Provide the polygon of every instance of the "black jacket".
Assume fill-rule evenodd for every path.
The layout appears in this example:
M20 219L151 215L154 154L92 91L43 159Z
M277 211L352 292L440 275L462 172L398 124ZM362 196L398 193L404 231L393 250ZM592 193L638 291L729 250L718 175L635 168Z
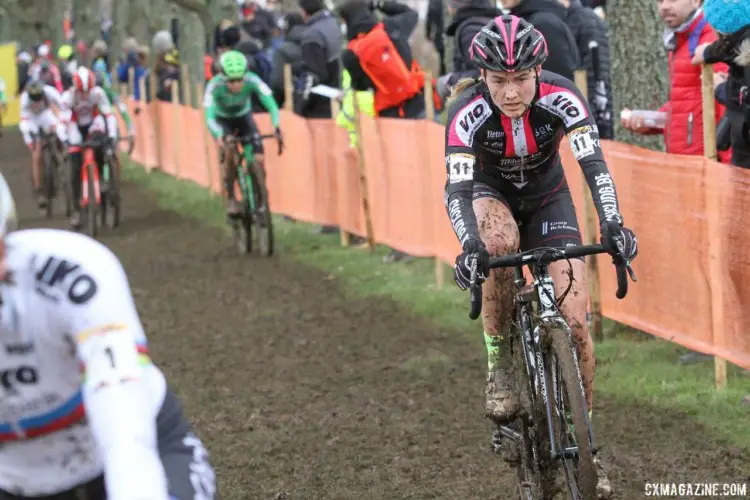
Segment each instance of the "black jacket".
M443 74L446 72L445 57L444 24L444 8L442 0L429 0L427 14L425 22L425 33L427 38L432 41L435 48L439 56L440 61L440 73Z
M721 38L706 48L704 55L705 62L710 63L725 62L729 67L729 73L727 81L723 88L725 98L722 100L727 109L726 114L730 124L732 155L732 164L750 169L750 24L735 33Z
M302 53L301 44L305 26L300 25L292 27L281 46L274 52L271 77L271 87L277 102L283 107L284 94L284 65L291 65L293 77L299 76L302 70Z
M597 16L592 9L583 6L579 0L571 0L570 6L566 11L565 21L572 33L576 41L583 65L587 72L588 99L595 117L600 137L604 139L614 139L612 91L610 69L610 53L607 26L603 20ZM598 63L595 68L594 53L589 45L594 40L598 46Z
M406 5L390 0L385 0L380 8L381 12L386 16L383 21L385 31L391 39L397 51L408 68L412 66L413 56L409 39L418 22L418 13ZM362 68L357 57L352 51L347 49L342 53L342 61L344 66L350 74L353 89L364 91L376 88ZM352 40L361 34L371 31L378 21L373 13L366 9L355 13L349 13L350 18L345 19L347 26L347 39ZM389 117L415 118L424 115L425 107L423 92L421 92L414 97L406 101L402 107L395 107L386 109L380 112L378 116Z
M302 74L313 74L317 83L336 88L340 88L340 61L342 46L342 39L341 30L336 19L330 11L322 10L314 14L306 23L301 36L301 46ZM331 118L332 115L329 98L312 94L301 112L303 116L314 118Z
M581 67L580 58L574 37L565 23L565 8L555 0L523 0L519 5L511 9L511 14L518 16L533 24L545 37L549 51L549 55L543 66L545 70L553 72L571 80L574 80L574 71Z
M264 48L267 46L273 34L273 30L275 26L275 21L271 12L263 9L258 9L255 13L255 17L249 21L241 21L240 26L245 33L254 39L260 41Z
M456 11L451 23L445 30L446 35L454 38L453 54L452 59L453 65L452 72L458 72L477 71L476 66L470 61L469 54L470 45L475 35L490 21L496 17L502 15L502 11L495 7L489 6L485 0L478 0L461 7Z

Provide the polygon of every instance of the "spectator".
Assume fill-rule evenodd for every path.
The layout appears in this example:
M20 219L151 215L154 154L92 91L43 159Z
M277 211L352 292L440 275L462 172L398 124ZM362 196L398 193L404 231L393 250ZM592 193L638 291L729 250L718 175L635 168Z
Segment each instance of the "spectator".
M452 23L445 29L445 34L449 37L454 37L452 64L452 73L442 76L438 83L438 94L445 99L450 93L450 87L463 78L472 77L479 77L479 69L470 61L469 50L471 42L476 34L490 21L496 17L502 15L502 11L496 7L490 0L452 0L449 5L448 10L452 17Z
M141 79L146 78L149 72L146 63L148 55L148 47L142 46L140 48L134 38L128 44L124 44L123 49L127 50L125 61L120 64L117 69L117 78L120 83L129 83L130 70L133 69L133 95L136 100L141 100L140 89L140 83Z
M732 2L724 0L706 0L704 7L706 21L717 31L722 33L719 40L709 45L701 45L696 48L693 63L727 63L729 68L728 78L721 84L730 130L730 139L732 151L731 164L745 168L750 168L750 90L750 28L750 2Z
M110 69L111 69L108 50L108 46L105 41L100 39L101 40L96 40L92 46L92 62L91 69L96 73L101 73L106 74L107 84L111 85Z
M351 75L352 87L355 91L375 90L375 109L378 116L385 117L417 119L425 117L424 86L424 75L413 57L409 39L418 21L418 13L406 5L390 0L381 0L368 4L361 0L351 0L340 8L340 14L346 23L348 43L347 49L342 56L342 61L345 68ZM385 15L384 20L380 23L370 9L380 9ZM394 49L398 58L388 56Z
M611 86L609 42L606 23L589 8L583 6L579 0L558 0L566 9L565 21L573 34L576 41L583 65L587 72L588 99L598 127L600 139L614 139L612 88ZM595 64L594 57L598 53L598 59ZM591 46L592 42L596 44L596 50Z
M59 62L58 63L58 69L61 77L61 81L64 91L73 86L73 75L78 67L78 63L75 57L75 53L73 47L67 44L60 46L57 53Z
M168 102L171 101L171 89L173 84L180 81L180 65L179 52L175 49L171 33L165 29L156 33L152 40L152 46L156 60L154 68L157 83L156 96L159 100Z
M49 46L44 43L37 48L37 58L30 67L28 76L30 80L42 80L45 84L53 86L61 93L63 89L61 78L58 67L52 63Z
M300 107L295 112L309 118L332 118L330 102L328 98L312 94L311 90L314 85L321 84L337 88L340 84L340 65L342 41L341 29L332 13L325 6L324 0L299 0L306 26L303 32L301 44L302 64L302 71L297 83L296 91L300 94L297 102Z
M264 9L265 1L262 6L258 0L246 1L241 5L241 19L240 26L245 33L250 37L258 41L262 47L268 46L272 37L275 22L271 13Z
M376 0L367 4L360 0L351 0L340 8L340 14L346 24L348 42L347 49L342 55L343 66L351 77L351 87L355 92L360 91L374 90L374 105L376 116L393 118L416 119L425 117L424 74L414 59L408 39L418 23L418 13L406 5L390 0ZM384 259L386 263L407 260L413 257L394 249ZM386 17L379 23L372 10L380 10Z
M425 26L426 37L432 42L439 56L440 70L440 74L443 75L447 73L445 58L444 22L445 20L443 3L442 0L429 0Z
M32 62L32 57L27 51L22 51L17 55L16 61L18 80L18 87L16 90L16 95L20 96L29 78L29 73Z
M668 102L658 110L667 113L666 127L662 129L646 127L642 118L630 115L630 109L625 108L621 122L625 128L640 134L664 134L665 138L666 152L675 154L704 155L701 77L701 68L690 63L697 47L703 43L710 43L716 40L716 35L705 20L700 4L700 0L670 0L659 3L659 14L665 24L664 41L668 51L670 84ZM717 124L724 108L717 103L716 114ZM718 65L714 68L720 73L726 73L727 69L725 65ZM728 159L726 154L721 158Z
M274 54L271 77L271 87L277 102L279 103L280 107L284 105L285 92L284 71L284 66L289 65L291 66L293 77L298 77L302 69L302 60L301 44L305 27L303 18L300 13L294 12L286 15L285 20L285 38L282 44Z
M549 56L544 65L544 69L573 80L575 70L581 67L580 58L575 40L572 33L565 23L565 8L554 0L500 0L500 2L511 14L524 19L533 25L546 39L549 52Z

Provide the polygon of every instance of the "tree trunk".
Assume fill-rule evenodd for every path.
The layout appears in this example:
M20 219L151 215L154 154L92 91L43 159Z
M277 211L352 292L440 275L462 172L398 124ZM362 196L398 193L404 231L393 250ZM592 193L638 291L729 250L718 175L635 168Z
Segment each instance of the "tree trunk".
M617 140L654 149L663 150L663 139L659 136L639 136L619 127L619 113L625 107L632 109L657 109L666 101L668 86L667 55L662 38L664 26L658 15L656 2L650 1L618 0L609 0L607 7L612 64L612 78Z
M99 0L74 0L73 5L73 11L74 27L76 34L76 38L84 40L89 46L101 36L100 29L100 5Z

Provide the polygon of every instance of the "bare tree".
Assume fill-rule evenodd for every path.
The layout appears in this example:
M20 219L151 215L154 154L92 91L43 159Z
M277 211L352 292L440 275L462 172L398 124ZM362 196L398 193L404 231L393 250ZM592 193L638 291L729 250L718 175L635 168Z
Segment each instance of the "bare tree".
M624 107L635 109L656 109L665 101L668 87L667 56L662 40L663 26L658 15L656 2L650 1L618 0L609 0L607 10L610 32L610 40L612 64L612 78L614 102L616 118ZM640 145L654 149L663 149L663 141L658 137L639 136L621 129L617 118L616 136L618 140Z

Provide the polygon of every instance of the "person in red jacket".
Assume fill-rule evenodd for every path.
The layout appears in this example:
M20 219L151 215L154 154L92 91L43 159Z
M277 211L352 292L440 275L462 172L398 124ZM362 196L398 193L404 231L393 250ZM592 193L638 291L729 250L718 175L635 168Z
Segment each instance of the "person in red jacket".
M662 128L651 128L645 125L642 117L630 116L628 107L623 110L622 126L637 133L644 134L664 134L667 153L675 154L704 155L701 77L701 67L690 64L697 47L704 43L711 43L718 37L705 20L700 6L701 0L660 0L659 5L659 14L666 26L664 40L668 50L670 85L668 102L658 110L666 113L666 126ZM716 85L726 77L727 67L722 63L714 66ZM723 107L716 101L716 124L724 112ZM731 152L722 152L721 159L728 162Z

